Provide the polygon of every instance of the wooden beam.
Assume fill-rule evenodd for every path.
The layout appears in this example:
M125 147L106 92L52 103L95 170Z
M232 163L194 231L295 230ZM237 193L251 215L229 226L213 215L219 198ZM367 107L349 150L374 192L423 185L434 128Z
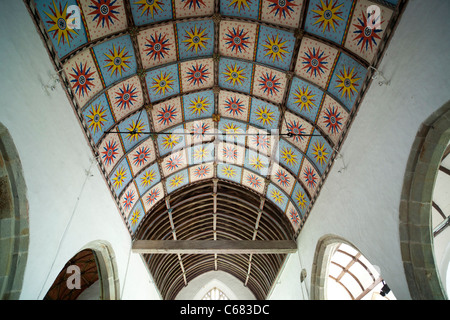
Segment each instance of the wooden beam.
M296 242L292 240L272 240L268 241L260 240L256 241L248 240L135 240L132 247L133 253L152 254L284 254L295 253L297 250Z

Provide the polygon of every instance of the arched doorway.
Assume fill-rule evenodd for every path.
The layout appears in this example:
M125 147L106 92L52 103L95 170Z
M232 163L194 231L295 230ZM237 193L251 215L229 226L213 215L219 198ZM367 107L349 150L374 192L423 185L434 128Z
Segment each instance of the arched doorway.
M412 146L405 173L400 206L400 234L403 262L411 297L418 300L439 300L447 298L436 263L435 248L434 249L436 231L432 224L432 213L436 208L436 204L433 200L437 176L450 140L450 101L431 115L420 127ZM443 225L439 223L438 227Z
M114 254L110 245L103 241L95 241L88 244L69 260L60 272L44 298L44 300L75 300L79 299L88 300L119 300L119 282L117 272L117 267Z
M20 298L25 268L28 255L29 232L28 203L26 195L27 190L24 178L21 162L12 138L7 129L4 125L0 123L0 234L0 300L16 300Z

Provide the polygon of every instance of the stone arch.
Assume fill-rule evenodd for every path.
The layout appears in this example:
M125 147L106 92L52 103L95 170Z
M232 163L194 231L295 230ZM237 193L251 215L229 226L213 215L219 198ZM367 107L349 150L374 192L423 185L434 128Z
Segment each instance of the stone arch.
M7 128L0 122L0 231L0 300L4 300L8 299L15 300L20 298L28 253L29 235L29 225L28 208L27 191L21 163L18 152L11 136Z
M115 255L111 245L107 241L97 240L89 243L80 250L88 249L92 250L95 254L99 276L101 295L102 300L120 300L120 287L117 264Z
M433 191L439 165L443 154L450 139L450 100L424 121L419 129L412 146L405 173L400 205L400 235L402 258L411 297L420 300L428 300L447 299L435 262L433 244L433 238L431 224L431 214Z

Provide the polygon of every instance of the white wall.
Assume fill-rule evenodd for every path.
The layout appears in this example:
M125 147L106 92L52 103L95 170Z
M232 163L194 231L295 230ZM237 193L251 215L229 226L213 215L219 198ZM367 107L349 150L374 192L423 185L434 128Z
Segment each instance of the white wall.
M46 84L54 70L42 42L22 1L14 0L0 1L0 37L1 41L0 60L0 72L2 76L0 90L2 101L0 109L0 120L8 129L13 138L21 159L26 183L29 208L30 243L21 299L42 299L66 262L88 243L95 240L105 240L111 244L117 259L121 290L124 297L144 296L150 299L160 298L142 261L133 256L130 261L133 272L127 272L128 258L131 246L131 239L97 166L92 166L91 175L86 179L92 154L82 133L81 128L62 88L58 85L57 90L48 95L42 89L42 84Z
M303 264L308 272L307 286L311 284L311 268L318 239L327 234L338 235L353 243L372 264L380 267L382 276L391 288L397 299L411 299L401 259L399 232L399 206L404 174L412 143L422 122L437 109L444 105L450 98L450 40L448 34L450 23L448 16L450 9L450 2L446 0L413 0L409 3L379 68L391 82L390 86L379 86L375 81L366 95L341 151L347 169L341 173L337 171L343 167L341 160L337 160L306 223L297 240ZM292 292L291 299L302 299L297 291L290 291L290 283L281 281L273 291L272 300L282 293ZM281 278L299 279L300 270L296 268L291 268L287 265ZM298 263L294 259L288 263Z

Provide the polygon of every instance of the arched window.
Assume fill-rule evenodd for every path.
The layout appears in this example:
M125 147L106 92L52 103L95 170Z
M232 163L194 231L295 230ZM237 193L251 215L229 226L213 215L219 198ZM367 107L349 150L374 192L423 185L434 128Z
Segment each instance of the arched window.
M328 271L326 298L330 300L375 300L384 299L393 300L395 297L376 269L362 254L352 247L341 242L336 248L333 254L332 254Z
M449 172L450 110L450 101L423 122L414 140L406 167L400 205L400 234L403 263L407 279L411 297L418 300L438 300L447 299L445 288L448 267L450 259L449 230L449 213L450 185Z
M29 232L28 205L26 194L27 189L24 178L21 162L12 138L6 127L0 123L0 234L0 300L16 300L20 298L28 252Z
M396 299L388 285L381 276L378 268L373 265L350 243L339 237L331 235L328 235L321 238L317 244L312 271L311 284L311 300L392 300Z
M216 287L214 287L206 293L202 299L203 300L230 300L223 291Z

